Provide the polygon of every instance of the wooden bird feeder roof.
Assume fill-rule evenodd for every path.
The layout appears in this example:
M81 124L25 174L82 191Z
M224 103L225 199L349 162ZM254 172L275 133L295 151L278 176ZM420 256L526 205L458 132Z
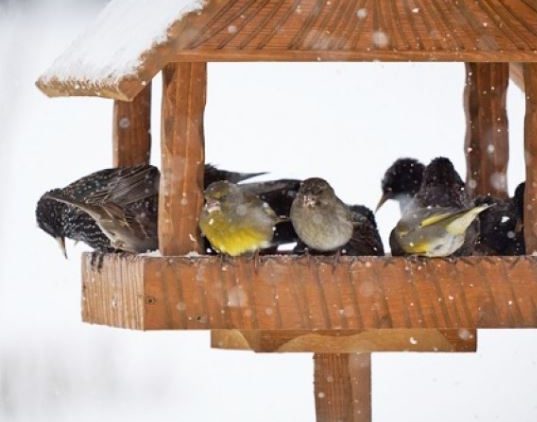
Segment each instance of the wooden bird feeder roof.
M89 95L131 101L166 64L174 62L217 61L431 61L480 62L537 62L537 2L524 0L443 1L439 0L404 1L348 0L112 0L97 19L39 79L36 85L49 96Z

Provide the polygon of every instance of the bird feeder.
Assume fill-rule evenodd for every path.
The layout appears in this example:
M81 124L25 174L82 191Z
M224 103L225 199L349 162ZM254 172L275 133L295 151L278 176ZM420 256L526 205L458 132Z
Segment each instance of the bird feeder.
M537 257L471 257L447 259L411 259L387 257L341 257L335 265L331 257L261 256L256 264L249 258L223 259L204 255L197 221L203 201L204 145L203 123L208 62L301 61L364 61L465 62L466 84L464 93L467 127L465 143L468 187L476 194L506 195L506 173L508 158L508 127L505 98L510 74L526 91L525 140L526 178L525 239L529 255L537 251L537 16L537 2L524 0L394 1L368 0L138 0L111 0L96 21L38 80L37 86L49 96L98 96L114 100L114 166L128 166L149 162L151 79L162 71L163 82L159 219L159 241L161 256L105 256L102 271L91 267L88 253L82 257L82 317L88 323L143 330L211 330L213 348L252 350L256 352L314 352L317 421L371 421L370 379L370 353L384 351L475 352L477 329L537 327Z

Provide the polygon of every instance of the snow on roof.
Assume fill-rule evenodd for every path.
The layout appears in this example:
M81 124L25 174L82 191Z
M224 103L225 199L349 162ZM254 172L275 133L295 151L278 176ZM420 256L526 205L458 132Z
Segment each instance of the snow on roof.
M96 88L116 85L123 79L135 75L143 63L143 54L168 41L168 29L187 13L202 10L205 0L112 0L102 11L95 22L80 35L73 43L52 65L39 79L38 86L42 87L53 82L60 84L80 84L82 80L87 85Z

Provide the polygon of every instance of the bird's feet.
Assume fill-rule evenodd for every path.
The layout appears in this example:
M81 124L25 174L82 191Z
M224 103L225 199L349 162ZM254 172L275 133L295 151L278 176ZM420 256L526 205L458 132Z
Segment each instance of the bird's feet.
M105 252L101 251L93 251L95 252L91 252L90 265L91 270L95 271L95 270L100 273L102 269L104 261Z

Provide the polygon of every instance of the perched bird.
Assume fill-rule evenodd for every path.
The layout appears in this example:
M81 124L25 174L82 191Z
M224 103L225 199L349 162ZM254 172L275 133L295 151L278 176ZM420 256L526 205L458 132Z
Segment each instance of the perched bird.
M93 189L89 189L88 185L73 189L54 190L45 194L45 199L51 199L79 209L89 215L97 224L99 228L110 241L110 246L114 249L135 253L153 250L158 247L157 214L159 179L159 170L149 164L121 169L114 173L108 172L106 177L101 177L99 181L92 179Z
M354 229L352 214L348 206L337 197L333 189L323 178L311 178L303 181L297 195L292 204L290 215L293 226L301 241L305 243L309 248L322 252L335 251L340 249L349 242L353 235Z
M525 255L525 246L523 228L523 217L524 207L523 207L525 183L520 183L516 189L513 197L506 199L500 199L489 196L482 196L475 199L475 205L490 204L496 206L479 214L480 231L479 238L476 247L477 252L482 255L510 256Z
M203 234L209 241L212 247L219 252L232 256L236 256L266 248L271 247L275 226L281 220L268 204L255 195L243 189L238 185L225 181L221 181L211 184L205 191L205 204L200 217L199 225Z
M400 220L390 236L390 240L393 255L413 255L431 257L444 257L451 256L461 248L465 242L466 232L479 214L492 205L485 204L462 210L455 208L438 207L417 209L408 213Z
M404 208L408 205L419 190L422 182L425 166L416 159L408 158L402 158L397 160L387 169L381 182L382 196L377 205L376 212L387 201L391 199L397 201L400 207L401 213L403 212Z
M39 227L58 241L65 255L65 237L82 242L99 252L112 252L117 251L109 237L105 233L94 218L79 206L69 205L68 202L83 203L88 197L92 201L99 197L103 198L107 195L130 203L125 211L128 216L136 215L140 223L148 222L148 227L143 230L155 238L146 240L134 246L138 246L145 242L156 249L156 230L158 207L158 192L159 172L157 168L152 166L138 166L127 168L113 168L101 170L81 178L62 189L55 189L46 193L39 199L36 209L36 218ZM236 173L218 169L210 165L205 165L205 185L215 181L229 179L235 181L245 180L264 173ZM128 245L127 249L134 249L132 245ZM143 181L139 176L144 175ZM143 193L140 186L144 186Z
M474 207L465 189L465 185L449 159L442 157L434 159L424 170L422 183L419 190L405 209L400 220L390 235L390 244L392 251L392 255L418 255L431 257L435 256L466 255L473 253L478 233L478 225L475 221L480 212L484 211L489 205Z
M351 218L353 225L353 233L351 238L340 250L342 256L384 256L384 249L373 212L367 207L360 205L350 205L349 208L351 212ZM304 254L307 249L307 245L299 239L293 251L294 254ZM310 250L309 253L316 255L324 255L327 254L316 250Z

